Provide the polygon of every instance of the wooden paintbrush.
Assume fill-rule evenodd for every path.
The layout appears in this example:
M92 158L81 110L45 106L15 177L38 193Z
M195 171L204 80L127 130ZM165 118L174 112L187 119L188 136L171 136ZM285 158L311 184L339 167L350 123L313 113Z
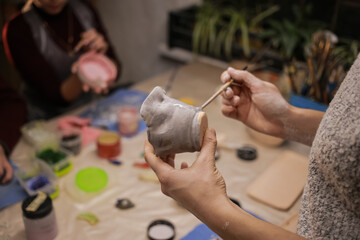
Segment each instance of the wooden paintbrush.
M231 79L230 81L226 83L222 86L221 86L219 90L210 97L201 107L201 109L203 109L210 103L223 91L229 86L234 83L232 82L235 80ZM243 68L244 72L247 68L247 66ZM237 83L236 85L238 85Z
M233 79L230 80L230 81L226 83L214 94L201 106L201 109L203 109L210 103L224 90L229 86L230 86L233 81Z

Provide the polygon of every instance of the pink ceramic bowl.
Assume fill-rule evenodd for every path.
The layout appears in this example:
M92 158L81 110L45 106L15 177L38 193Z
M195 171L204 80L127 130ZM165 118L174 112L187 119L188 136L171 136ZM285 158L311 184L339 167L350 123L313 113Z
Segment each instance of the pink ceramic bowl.
M80 79L83 83L87 84L92 87L96 87L105 88L107 87L109 82L115 80L117 73L117 69L115 65L109 58L104 55L93 52L89 52L84 54L79 58L78 63L78 69L77 73Z

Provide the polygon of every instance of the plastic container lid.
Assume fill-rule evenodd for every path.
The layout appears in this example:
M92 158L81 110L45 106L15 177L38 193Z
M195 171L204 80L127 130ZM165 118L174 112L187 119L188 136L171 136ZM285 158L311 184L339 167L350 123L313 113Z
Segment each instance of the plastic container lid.
M103 169L95 167L89 167L81 170L76 174L75 181L78 188L86 192L91 193L99 191L105 188L108 182L108 176L106 172Z
M31 196L25 199L22 204L22 211L25 217L31 219L37 219L42 218L48 215L52 210L53 209L52 202L51 198L48 195L45 200L39 207L36 211L27 211L26 209L30 204L37 196L38 195L33 195L35 196Z

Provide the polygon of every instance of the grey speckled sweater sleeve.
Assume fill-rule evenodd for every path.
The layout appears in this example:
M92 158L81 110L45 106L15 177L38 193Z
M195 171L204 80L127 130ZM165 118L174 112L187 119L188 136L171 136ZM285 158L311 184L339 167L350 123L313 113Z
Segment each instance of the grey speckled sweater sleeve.
M319 127L314 140L310 155L309 170L307 183L304 191L297 232L301 235L310 239L360 239L360 54L347 75L330 105Z

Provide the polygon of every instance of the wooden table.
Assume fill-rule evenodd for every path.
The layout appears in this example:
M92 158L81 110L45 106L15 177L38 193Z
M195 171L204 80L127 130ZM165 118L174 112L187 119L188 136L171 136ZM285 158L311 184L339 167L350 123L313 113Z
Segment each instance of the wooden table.
M132 167L134 162L143 161L141 154L143 150L143 144L146 137L146 130L133 138L122 138L122 152L119 158L124 163L120 166L114 166L96 156L95 143L84 149L74 161L74 168L71 173L59 179L60 191L60 196L53 200L59 231L57 239L147 239L146 234L147 227L152 220L159 219L167 219L175 225L176 231L176 239L180 239L192 230L200 221L170 198L162 194L158 183L140 181L138 175L145 170ZM285 221L298 212L300 199L287 211L280 211L267 206L250 198L246 194L246 189L253 180L263 171L285 150L291 150L307 156L310 148L294 142L287 142L279 147L271 147L262 145L251 139L246 132L246 128L242 123L225 117L220 112L220 98L214 101L205 109L209 120L209 126L215 129L218 136L225 142L234 146L241 146L245 144L251 144L256 146L259 154L257 160L250 162L239 160L236 156L235 150L220 149L220 158L216 164L225 179L229 196L239 201L243 208L276 225L282 225ZM193 100L196 106L201 106L215 91L221 84L219 78L224 69L199 62L195 62L180 68L169 94L174 98L189 98ZM114 178L114 183L111 188L95 198L83 203L75 202L64 190L65 184L76 170L89 165L101 166L109 170ZM0 211L0 235L8 235L15 239L25 239L24 227L21 214L21 203L17 203ZM171 71L136 84L133 89L149 93L156 86L164 87L170 77ZM11 155L15 163L20 163L28 158L31 147L22 138ZM84 221L75 218L79 213L91 211L100 219L99 223L93 226ZM136 204L135 208L124 210L115 209L115 203L118 198L129 198ZM177 156L176 167L180 162L185 161L191 164L196 157L198 153L184 153ZM48 122L50 129L55 127L56 119Z

